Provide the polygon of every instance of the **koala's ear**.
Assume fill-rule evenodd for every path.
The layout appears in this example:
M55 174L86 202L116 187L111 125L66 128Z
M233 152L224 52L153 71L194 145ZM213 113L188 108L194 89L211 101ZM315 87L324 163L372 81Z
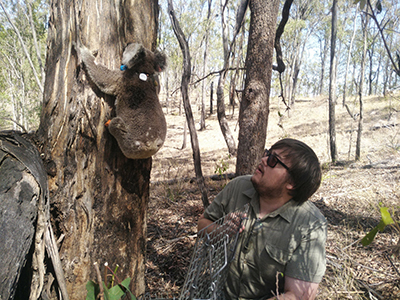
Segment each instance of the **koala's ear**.
M167 59L165 54L164 53L157 50L156 49L154 53L155 57L155 70L157 70L159 72L164 71L167 65Z
M122 65L125 65L128 69L132 68L135 64L144 59L146 55L145 49L141 44L133 43L129 43L124 49L122 60Z

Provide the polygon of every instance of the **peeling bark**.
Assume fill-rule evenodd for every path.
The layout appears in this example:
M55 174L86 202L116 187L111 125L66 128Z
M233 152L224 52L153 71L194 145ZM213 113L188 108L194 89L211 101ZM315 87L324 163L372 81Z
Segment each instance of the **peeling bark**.
M86 282L96 278L94 261L102 265L107 261L112 268L119 264L118 275L121 280L131 276L131 290L136 296L144 292L144 263L146 248L146 216L151 166L151 158L142 160L131 160L126 158L120 150L115 139L111 136L104 125L114 114L114 98L101 93L88 79L71 44L79 40L91 50L98 50L97 61L112 69L119 68L123 48L127 42L139 42L149 49L155 50L157 32L158 0L115 1L111 0L100 1L93 0L85 1L53 0L51 7L48 40L48 54L46 64L46 79L43 108L38 135L49 177L49 188L51 196L51 212L56 237L65 236L61 244L60 253L66 278L68 293L72 299L84 299L86 295Z

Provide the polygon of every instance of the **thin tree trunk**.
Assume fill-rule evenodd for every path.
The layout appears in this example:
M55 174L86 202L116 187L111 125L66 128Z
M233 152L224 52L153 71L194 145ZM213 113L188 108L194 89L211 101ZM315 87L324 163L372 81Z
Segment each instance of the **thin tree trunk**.
M371 4L371 0L367 0L368 7L371 13L371 16L375 23L381 36L385 48L388 56L392 64L392 66L396 74L400 77L400 63L395 61L392 55L389 47L380 24L379 23L378 19L376 17L374 9Z
M202 195L202 199L203 205L206 208L209 204L204 178L202 173L200 152L197 135L194 123L190 102L188 89L191 75L191 67L189 47L184 35L181 29L178 21L175 16L172 0L168 0L168 10L172 25L174 31L179 43L183 56L183 70L181 88L183 101L186 117L190 133L196 177L197 182Z
M321 48L322 55L321 56L321 73L320 78L319 93L320 97L322 95L324 90L325 74L326 59L328 52L329 47L328 46L328 36L325 34L324 46L322 47Z
M357 22L356 21L358 13L359 4L357 4L354 17L353 23L354 23L352 36L350 42L347 58L344 81L343 90L343 96L342 105L344 106L346 105L346 101L347 83L347 78L349 66L350 65L351 53L356 32L356 26Z
M360 78L359 89L358 93L359 97L359 118L357 134L355 160L358 161L361 156L361 142L363 126L363 93L364 79L365 69L367 50L367 42L368 32L369 16L365 15L363 19L363 50L361 63Z
M390 82L390 75L392 72L391 68L389 67L390 65L390 60L387 56L386 61L386 62L384 70L383 91L383 95L385 96L387 95L388 87L388 86Z
M302 47L297 47L297 56L296 54L297 59L295 60L294 71L292 80L293 82L291 96L291 104L294 104L295 102L296 91L298 79L298 77L304 54L306 43L305 44L304 42ZM312 31L310 30L307 35L306 40L308 40L308 37L311 35Z
M214 82L212 81L210 85L210 117L213 113L213 90Z
M29 14L28 17L31 28L32 33L33 41L35 48L37 58L41 75L41 82L42 86L44 86L45 78L45 72L42 61L41 56L41 52L38 45L36 31L33 20L32 11L32 5L31 0L30 0L25 4L27 5Z
M184 124L183 135L183 139L182 143L181 150L186 149L187 145L187 119L185 118Z
M337 26L337 0L333 0L332 11L332 17L331 40L330 70L329 93L329 131L330 143L331 159L333 163L337 160L336 139L336 132L335 125L336 127L335 116L336 92L336 48Z
M86 299L86 282L97 277L92 263L103 264L107 262L110 267L120 266L117 275L119 279L131 278L131 290L136 296L145 292L144 280L146 244L146 219L151 165L152 159L135 160L127 159L122 153L116 141L103 124L114 115L114 98L101 93L89 83L71 42L81 40L90 50L98 50L98 56L96 60L111 69L119 69L123 47L130 41L142 43L145 47L154 50L156 42L157 30L158 4L157 0L136 0L127 2L120 0L102 0L101 13L97 14L98 10L97 1L91 0L83 1L53 0L51 6L48 39L48 51L46 63L46 80L42 113L38 134L41 150L49 176L53 226L57 237L64 236L60 249L70 299Z
M224 98L224 89L227 70L229 67L229 48L227 34L225 29L226 25L224 19L225 8L228 2L222 3L223 0L221 0L221 12L222 34L223 38L224 58L224 66L223 71L220 76L218 81L217 92L217 115L221 130L228 148L229 153L234 156L236 155L236 144L230 129L226 118Z
M203 68L202 72L204 77L207 69L208 63L208 59L207 52L208 54L208 49L210 30L209 26L210 22L211 10L212 4L212 0L208 0L207 24L205 35L204 54ZM205 120L206 116L205 106L206 92L206 83L204 79L202 82L201 109L200 128L200 130L205 130L206 128Z
M169 78L170 77L166 76L165 82L165 86L166 102L166 114L169 114L170 99L169 96Z

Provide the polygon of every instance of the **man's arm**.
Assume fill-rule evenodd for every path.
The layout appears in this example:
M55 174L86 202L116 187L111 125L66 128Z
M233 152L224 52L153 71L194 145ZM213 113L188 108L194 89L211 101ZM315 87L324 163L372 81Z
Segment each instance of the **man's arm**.
M311 300L315 299L319 284L318 283L308 282L293 278L289 277L285 277L284 294L279 295L279 299L285 300ZM278 299L277 297L272 297L267 300L271 300Z

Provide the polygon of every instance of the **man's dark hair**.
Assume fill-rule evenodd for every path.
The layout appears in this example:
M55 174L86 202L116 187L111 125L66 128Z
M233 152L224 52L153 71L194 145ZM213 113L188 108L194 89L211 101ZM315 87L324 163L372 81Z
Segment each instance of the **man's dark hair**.
M322 173L320 164L318 158L313 150L303 142L288 137L277 142L271 147L270 151L275 150L283 150L282 155L287 158L290 162L289 174L293 182L293 189L290 194L296 202L303 203L315 193L320 186Z

